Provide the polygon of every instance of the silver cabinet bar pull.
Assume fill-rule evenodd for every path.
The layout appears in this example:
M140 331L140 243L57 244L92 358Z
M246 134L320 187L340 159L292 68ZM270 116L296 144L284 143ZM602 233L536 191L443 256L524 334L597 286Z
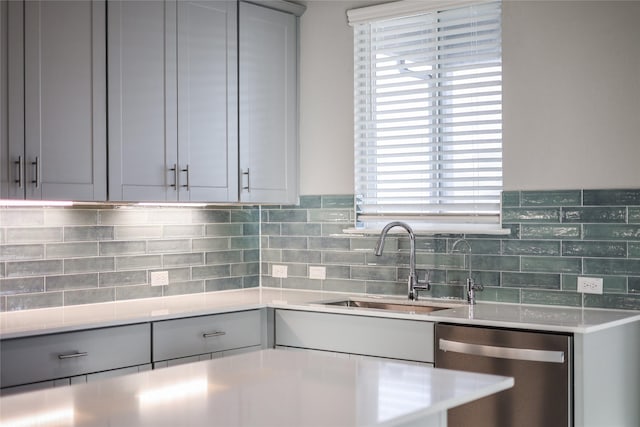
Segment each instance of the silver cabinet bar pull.
M439 339L439 349L443 351L448 351L457 353L515 360L543 362L558 363L564 363L565 359L565 355L563 351L553 351L515 348L491 346L466 343L441 339Z
M186 184L184 185L181 186L185 188L186 188L188 192L190 189L190 176L189 165L187 164L185 168L185 169L180 170L183 172L186 172Z
M17 166L17 178L14 183L17 183L19 188L23 188L23 174L24 160L22 156L19 156L17 161L15 163Z
M220 336L226 335L226 332L222 331L217 331L209 333L204 333L202 334L203 338L217 337Z
M39 188L40 184L40 169L39 158L40 157L36 156L35 161L31 163L34 167L34 173L35 179L31 181L34 185L35 183L35 188Z
M250 192L250 170L248 167L247 170L242 172L242 176L246 176L246 186L244 186L243 185L242 190L247 190L245 191Z
M81 357L88 356L88 352L76 352L72 353L64 354L59 354L58 357L60 360L67 359L76 358Z
M169 186L173 188L177 191L178 187L178 171L177 164L174 164L172 169L171 167L169 170L169 171L173 172L174 178L174 183Z

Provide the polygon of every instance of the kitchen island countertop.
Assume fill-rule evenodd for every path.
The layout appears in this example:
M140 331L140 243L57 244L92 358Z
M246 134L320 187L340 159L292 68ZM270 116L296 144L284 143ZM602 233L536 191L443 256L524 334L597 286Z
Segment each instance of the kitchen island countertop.
M412 425L435 426L446 425L446 409L513 387L513 378L438 369L401 362L366 359L345 359L317 353L280 350L263 350L246 354L124 376L97 382L3 397L0 401L0 424L9 426L28 425L85 426L226 426L408 426Z

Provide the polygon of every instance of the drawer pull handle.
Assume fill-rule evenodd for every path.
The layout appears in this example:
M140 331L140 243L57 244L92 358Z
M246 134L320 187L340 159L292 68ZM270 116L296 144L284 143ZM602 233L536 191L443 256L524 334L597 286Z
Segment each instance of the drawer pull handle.
M209 333L204 333L202 334L203 338L217 337L220 336L226 335L226 332L222 331L217 331Z
M88 352L73 352L75 353L63 354L59 354L58 357L60 360L88 356Z

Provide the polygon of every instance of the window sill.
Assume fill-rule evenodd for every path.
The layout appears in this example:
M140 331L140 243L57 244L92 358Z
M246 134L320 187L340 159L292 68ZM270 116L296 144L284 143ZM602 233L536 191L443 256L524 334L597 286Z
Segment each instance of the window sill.
M497 235L507 235L511 234L511 229L507 228L503 228L499 225L475 224L422 224L420 225L412 225L413 232L418 235L453 234ZM361 235L380 234L382 228L349 228L342 231L346 234ZM389 231L390 234L406 234L406 231L400 228L394 228Z

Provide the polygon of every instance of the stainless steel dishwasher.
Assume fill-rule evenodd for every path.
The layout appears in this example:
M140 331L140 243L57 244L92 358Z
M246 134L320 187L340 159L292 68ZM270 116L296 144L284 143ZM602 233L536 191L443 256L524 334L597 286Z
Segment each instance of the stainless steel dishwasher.
M435 331L436 346L435 367L515 377L515 386L510 389L449 410L448 427L528 427L572 426L572 337L566 334L522 331L483 327L442 324L436 324Z

